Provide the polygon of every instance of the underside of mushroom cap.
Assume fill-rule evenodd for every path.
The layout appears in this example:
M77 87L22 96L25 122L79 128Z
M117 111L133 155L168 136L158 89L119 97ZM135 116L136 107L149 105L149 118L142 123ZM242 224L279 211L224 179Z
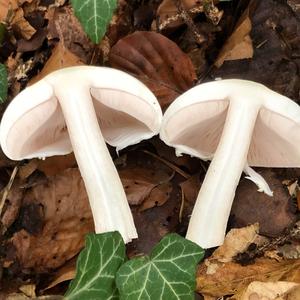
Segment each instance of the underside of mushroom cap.
M5 112L1 123L0 138L3 150L8 157L17 160L36 157L45 157L71 153L72 149L62 111L55 93L55 89L74 89L78 86L83 86L90 90L91 96L104 139L110 144L120 149L158 134L162 117L160 106L155 97L145 85L133 77L121 71L109 68L86 66L80 66L63 69L50 74L40 81L22 91L10 104Z
M176 148L178 154L183 153L198 157L204 160L211 160L213 157L218 145L226 119L228 108L232 99L240 101L261 101L261 106L256 121L248 154L247 161L250 166L273 167L300 167L300 149L298 146L300 142L300 108L296 103L289 99L274 92L262 85L254 82L233 79L207 83L199 85L181 95L170 106L165 113L163 120L160 136L165 143Z

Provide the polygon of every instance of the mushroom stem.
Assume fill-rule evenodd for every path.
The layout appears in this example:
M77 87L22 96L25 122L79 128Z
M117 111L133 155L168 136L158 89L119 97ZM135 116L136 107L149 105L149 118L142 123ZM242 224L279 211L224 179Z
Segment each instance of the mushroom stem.
M241 175L246 165L248 152L256 119L260 108L260 104L254 105L253 99L246 99L243 102L232 99L229 103L228 111L224 127L221 138L213 159L207 172L195 204L190 221L187 233L186 238L198 244L204 248L209 248L221 245L224 241L225 231L236 189Z
M65 119L74 153L86 188L94 220L96 233L111 231L120 231L125 243L130 242L132 238L137 238L137 234L132 216L123 187L99 127L90 92L88 87L81 87L74 82L70 88L63 85L55 88L56 95L59 100Z

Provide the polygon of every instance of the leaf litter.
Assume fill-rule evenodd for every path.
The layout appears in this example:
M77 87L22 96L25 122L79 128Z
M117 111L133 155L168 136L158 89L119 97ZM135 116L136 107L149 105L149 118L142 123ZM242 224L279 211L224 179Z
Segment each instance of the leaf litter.
M146 9L139 9L141 5L136 1L121 1L101 45L94 45L87 37L69 5L62 1L10 1L0 0L0 20L6 27L4 42L0 43L0 63L5 63L8 71L8 101L28 84L55 70L71 65L109 63L136 76L149 86L159 99L163 108L167 107L178 95L194 85L196 80L212 80L217 77L238 77L262 82L299 102L299 77L297 71L299 67L299 23L292 13L297 13L297 7L292 0L285 5L267 0L257 4L255 10L244 1L240 1L235 10L229 3L214 1L215 13L221 17L214 24L212 11L205 11L197 1L184 1L184 10L179 12L175 1L149 2ZM62 282L74 276L74 260L83 246L85 234L93 231L93 223L84 188L73 156L27 162L21 166L4 204L1 221L7 231L2 244L5 248L3 260L5 274L10 274L14 279L31 277L33 284L42 282L44 286L59 284L64 289ZM259 222L259 228L255 225L230 231L224 245L199 266L197 277L197 291L207 297L222 297L226 295L234 295L232 299L267 296L276 299L267 292L273 289L283 300L299 294L299 237L283 238L285 230L295 223L299 207L298 192L290 196L283 180L297 180L300 176L297 170L288 172L279 170L263 171L271 173L269 182L275 186L276 199L262 199L249 182L246 188L243 179L237 192L228 228L241 227ZM153 246L168 233L177 232L184 234L207 165L187 156L176 158L173 150L154 139L120 153L126 157L118 167L123 181L139 232L140 239L129 245L127 251L130 257L142 254L149 254ZM1 159L0 180L11 173L12 162ZM159 34L148 30L156 23L161 27L162 21L167 24ZM202 43L195 43L194 24L204 38ZM46 281L34 277L43 271L49 276ZM195 14L183 19L183 14L196 8ZM165 4L173 9L166 13ZM145 150L155 155L151 158L146 154ZM138 26L147 30L140 33ZM139 11L139 20L133 14ZM72 263L64 270L71 258ZM175 15L177 22L171 21ZM8 183L3 180L2 187ZM139 21L133 24L131 20Z

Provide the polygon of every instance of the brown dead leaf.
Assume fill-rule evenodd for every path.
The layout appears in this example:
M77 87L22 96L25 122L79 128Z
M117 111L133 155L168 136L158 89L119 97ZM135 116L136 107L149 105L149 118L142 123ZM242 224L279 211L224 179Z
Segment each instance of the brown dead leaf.
M284 260L280 262L273 260L262 258L256 260L255 264L246 266L242 266L233 262L223 263L214 263L216 271L208 273L210 266L210 262L207 260L199 266L197 274L197 291L200 293L207 294L211 296L221 297L225 295L238 294L246 288L251 282L256 281L268 282L271 281L280 281L278 280L300 283L300 260Z
M161 25L167 22L172 18L173 18L179 14L178 10L175 4L176 2L173 0L163 0L161 4L159 6L157 10L157 17L159 21L160 26ZM181 3L183 8L187 10L189 10L193 8L198 7L199 9L198 13L203 12L203 8L202 4L199 4L199 1L195 0L182 0ZM182 24L183 24L183 20L179 18L178 17L176 21L171 22L167 25L168 28L173 28L177 27ZM163 26L165 28L166 26Z
M254 298L255 299L260 300L258 299L275 300L284 299L283 296L287 294L293 289L296 287L300 286L300 284L293 282L280 281L274 282L264 282L254 281L249 284L246 290L239 299L242 300L250 300ZM237 296L235 295L234 299L237 299Z
M43 220L44 225L38 233L34 235L30 234L23 229L13 235L11 242L16 247L16 256L18 260L23 268L30 268L38 272L43 272L61 266L68 260L73 257L80 251L84 244L84 235L94 230L93 220L88 200L83 182L78 169L68 169L59 175L53 176L44 184L37 185L27 192L23 200L23 206L28 207L35 205L40 206L43 212ZM26 217L30 221L30 215Z
M211 259L215 259L221 262L230 262L234 256L235 256L239 253L244 252L248 248L250 244L254 242L258 238L259 224L257 223L252 225L245 227L237 229L231 229L227 234L224 242L212 255Z
M31 298L35 298L36 296L36 285L34 284L26 284L19 287L19 290L25 294L27 296Z
M288 293L293 289L296 287L300 286L299 284L291 282L280 281L274 282L263 282L255 281L251 283L250 283L246 290L239 299L235 296L231 298L233 299L242 300L249 300L254 299L261 300L259 299L269 300L282 299L281 296Z
M134 205L138 205L142 203L150 194L154 187L163 183L165 183L170 180L170 174L163 171L159 171L149 168L141 168L137 167L135 168L130 168L119 170L119 175L123 185L129 204Z
M164 110L178 95L192 87L193 84L197 77L195 73L194 67L189 57L172 41L160 34L154 32L138 31L118 41L111 49L109 57L109 61L112 67L123 70L134 75L149 87L158 99L161 106Z
M182 218L186 218L191 215L198 194L201 186L198 174L196 175L191 177L185 181L181 183L180 184L181 189L183 194L183 200L181 204L181 207L180 220L182 220Z
M31 39L32 37L36 32L35 28L31 26L29 22L24 18L24 12L22 8L19 8L15 11L14 16L11 22L11 25L15 33L19 34L22 37L27 40Z
M240 182L237 188L235 197L231 211L231 224L235 227L241 227L258 222L260 227L260 233L269 237L276 237L282 234L284 230L293 224L296 220L296 216L290 208L289 195L286 188L282 185L282 181L275 170L264 168L258 170L258 171L268 183L271 189L274 193L273 197L270 197L263 193L259 193L255 184L244 178L241 178Z
M73 258L64 265L58 270L56 272L51 282L47 287L42 290L44 291L50 289L56 286L61 283L72 279L75 278L76 272L76 260L77 259Z
M22 201L24 191L20 188L18 180L15 180L13 185L9 191L8 196L7 194L6 202L3 209L3 213L1 217L1 222L5 229L6 228L10 227L14 222L18 216L20 209Z
M85 33L82 28L81 24L75 16L71 7L69 6L62 7L53 7L48 9L47 13L45 17L49 20L48 27L48 40L59 39L66 50L70 51L84 63L89 64L94 51L94 46Z
M18 174L19 177L22 181L25 180L37 169L39 160L37 159L33 159L28 162L28 163L23 165L19 167Z
M297 285L297 286L293 288L287 292L281 297L276 298L275 300L299 300L300 298L300 285Z
M221 50L214 64L217 68L221 67L225 60L237 60L251 58L253 57L253 50L252 41L250 35L251 30L252 26L250 16L250 12L254 7L254 3L253 0L240 18L233 32L227 40Z
M38 163L37 169L41 171L47 176L52 176L56 175L69 168L75 167L77 164L76 159L74 153L70 153L72 154L56 156L49 157L44 160L39 160Z
M5 20L10 9L13 10L18 8L18 1L16 0L0 0L0 22L6 21Z
M74 66L83 65L83 62L75 55L67 49L64 47L63 43L59 42L54 48L50 57L47 61L45 65L39 74L30 80L29 85L33 84L52 72L62 68Z
M161 206L167 202L168 200L172 191L172 184L170 183L164 183L157 186L151 191L149 196L144 201L139 209L140 212L151 208L157 206Z
M175 28L179 26L184 23L183 19L180 14L176 5L176 1L172 0L163 0L158 8L157 12L157 16L159 24L159 29L162 30L166 28ZM220 1L206 1L205 5L203 5L203 1L195 0L181 0L180 3L184 9L188 12L191 17L195 17L200 13L205 12L206 16L211 20L213 24L217 25L219 22L223 14L223 11L219 11L215 4ZM156 29L154 22L152 27Z

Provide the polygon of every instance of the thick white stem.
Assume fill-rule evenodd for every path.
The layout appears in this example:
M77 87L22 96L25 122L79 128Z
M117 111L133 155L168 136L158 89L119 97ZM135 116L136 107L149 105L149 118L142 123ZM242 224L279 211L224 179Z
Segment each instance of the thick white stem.
M208 170L197 198L190 221L187 233L186 238L198 244L204 248L209 248L221 245L224 240L226 228L236 188L239 182L239 180L247 161L247 156L252 136L253 131L260 105L253 103L252 99L246 99L242 102L231 98L225 124L219 144Z
M56 95L59 100L64 116L75 156L86 188L94 220L96 233L100 233L110 231L119 231L126 243L137 237L137 233L132 216L123 187L104 140L99 127L90 92L88 87L77 85L74 81L71 86L60 86L55 88Z

